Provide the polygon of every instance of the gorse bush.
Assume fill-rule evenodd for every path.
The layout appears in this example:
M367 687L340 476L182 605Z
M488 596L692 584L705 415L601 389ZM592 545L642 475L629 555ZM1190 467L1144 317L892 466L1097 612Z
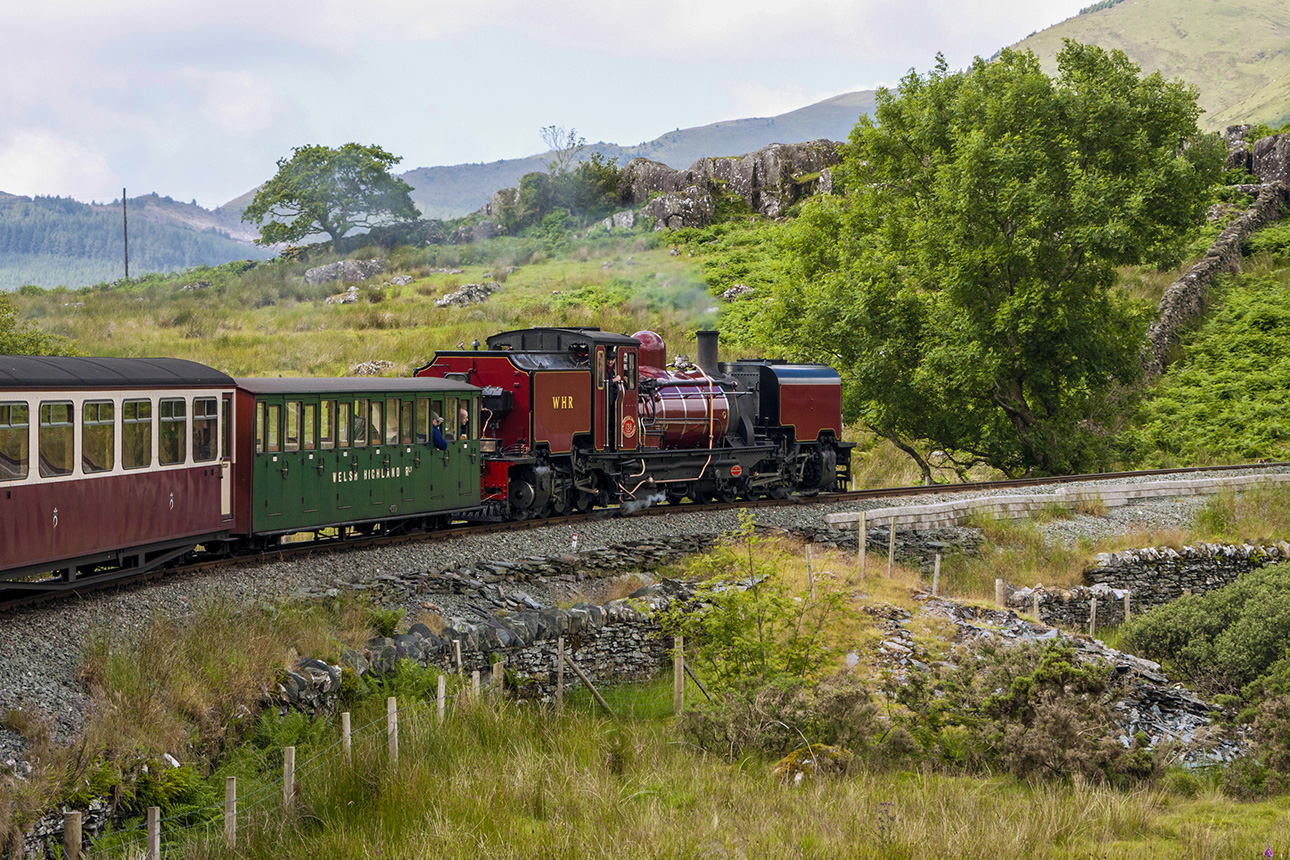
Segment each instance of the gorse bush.
M1172 675L1205 692L1235 694L1265 676L1285 658L1290 640L1290 565L1282 564L1243 573L1232 585L1202 594L1187 595L1136 618L1125 626L1123 634L1128 645L1136 652L1162 663Z

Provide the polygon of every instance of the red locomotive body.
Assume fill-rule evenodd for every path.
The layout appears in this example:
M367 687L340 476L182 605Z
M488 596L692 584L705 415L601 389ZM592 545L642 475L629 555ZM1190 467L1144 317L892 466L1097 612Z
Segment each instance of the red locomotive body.
M659 335L643 331L631 337L588 329L527 329L490 336L486 350L440 352L417 373L454 379L484 387L485 442L484 497L497 517L529 517L612 504L690 498L698 501L820 491L849 480L849 445L841 444L840 377L827 367L767 361L717 363L716 332L700 332L699 362L665 366L666 347Z

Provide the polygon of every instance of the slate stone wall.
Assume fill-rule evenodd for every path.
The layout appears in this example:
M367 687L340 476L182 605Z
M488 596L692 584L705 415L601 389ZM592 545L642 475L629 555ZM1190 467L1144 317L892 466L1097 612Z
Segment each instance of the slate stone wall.
M1090 599L1097 598L1097 627L1118 625L1124 621L1124 595L1129 593L1131 616L1171 602L1186 593L1203 593L1231 584L1242 573L1290 559L1290 543L1280 542L1272 545L1229 545L1204 543L1175 550L1169 546L1100 554L1083 575L1085 585L1071 589L1026 588L1010 590L1007 600L1008 606L1020 612L1032 613L1035 594L1039 595L1041 621L1050 625L1087 630L1091 611Z

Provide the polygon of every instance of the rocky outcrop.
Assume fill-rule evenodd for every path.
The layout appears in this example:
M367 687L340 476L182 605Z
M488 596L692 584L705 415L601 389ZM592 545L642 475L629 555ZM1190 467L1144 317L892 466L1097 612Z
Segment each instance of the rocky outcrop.
M692 185L678 192L669 192L650 200L643 210L644 215L654 221L654 230L670 229L674 230L686 227L704 227L711 223L715 210L715 203L711 194L697 185Z
M622 229L631 230L635 225L635 210L627 209L616 213L602 220L599 225L607 231L611 231L615 229Z
M500 224L491 220L485 220L473 225L464 225L447 236L447 243L456 245L485 241L503 235L504 231Z
M304 280L307 284L316 285L336 281L355 283L382 274L386 263L380 259L362 260L345 260L309 269L304 273Z
M833 188L832 168L841 162L840 144L825 139L795 144L774 144L743 156L700 159L685 170L677 170L647 159L634 159L624 167L621 185L623 202L640 205L657 196L691 195L689 189L696 188L709 194L733 193L742 198L752 211L772 218L780 216L794 203L815 193L831 193ZM668 221L655 218L655 229L669 226Z
M456 291L447 294L434 302L436 308L451 307L462 307L487 301L490 295L499 289L499 285L495 282L466 284Z

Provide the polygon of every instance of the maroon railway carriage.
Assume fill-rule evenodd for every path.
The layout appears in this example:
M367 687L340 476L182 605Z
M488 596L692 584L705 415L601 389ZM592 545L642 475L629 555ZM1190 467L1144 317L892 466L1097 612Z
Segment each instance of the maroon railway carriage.
M841 443L841 385L838 373L822 365L796 365L764 360L718 363L716 332L699 332L698 362L679 361L668 368L664 343L656 333L642 332L630 337L589 328L569 329L538 328L499 333L487 339L487 350L442 351L416 373L472 383L483 388L485 464L482 495L494 516L524 518L618 503L748 498L824 491L849 480L850 445Z
M147 570L186 553L199 544L227 536L232 515L228 465L228 417L234 386L230 376L187 360L0 356L0 584L32 590L62 589L89 575L100 580Z

